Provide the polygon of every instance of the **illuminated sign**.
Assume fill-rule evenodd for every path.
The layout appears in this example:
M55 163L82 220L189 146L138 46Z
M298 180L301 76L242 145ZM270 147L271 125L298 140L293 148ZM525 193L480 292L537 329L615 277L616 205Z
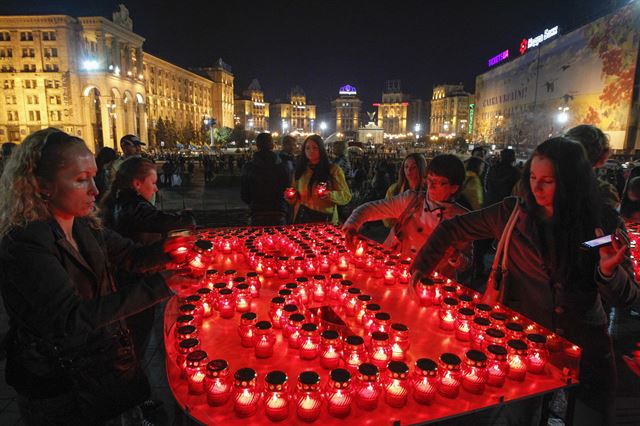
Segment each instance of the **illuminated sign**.
M355 87L352 86L347 84L347 85L340 87L339 92L340 95L357 95L357 91Z
M488 60L488 66L490 67L495 65L496 64L505 60L509 57L509 51L508 49L504 51Z
M473 131L474 121L475 108L475 104L471 103L470 105L469 103L469 119L468 134L471 135Z
M543 33L538 35L534 37L531 37L527 39L523 39L520 45L520 54L524 54L528 49L539 46L542 42L547 40L557 35L558 33L558 25L550 29L545 29Z

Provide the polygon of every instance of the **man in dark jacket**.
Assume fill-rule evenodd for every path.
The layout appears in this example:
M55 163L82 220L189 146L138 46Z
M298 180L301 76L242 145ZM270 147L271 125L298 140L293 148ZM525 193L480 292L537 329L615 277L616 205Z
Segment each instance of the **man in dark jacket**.
M500 153L500 159L498 163L490 167L487 173L486 180L486 193L485 206L488 206L500 202L505 198L511 195L513 188L520 177L520 173L514 165L516 159L514 149L503 149Z
M279 156L273 152L273 141L270 133L260 133L256 139L257 151L252 159L243 168L241 179L241 199L250 206L250 225L257 226L286 225L287 204L284 199L284 190L290 184L285 167Z

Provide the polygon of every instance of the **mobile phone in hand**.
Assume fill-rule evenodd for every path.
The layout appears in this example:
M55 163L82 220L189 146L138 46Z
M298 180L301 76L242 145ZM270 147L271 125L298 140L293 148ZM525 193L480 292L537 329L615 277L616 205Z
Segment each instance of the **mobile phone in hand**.
M602 247L602 246L611 245L612 239L612 235L608 235L606 236L600 237L592 240L586 241L581 243L581 247L585 249L596 249Z

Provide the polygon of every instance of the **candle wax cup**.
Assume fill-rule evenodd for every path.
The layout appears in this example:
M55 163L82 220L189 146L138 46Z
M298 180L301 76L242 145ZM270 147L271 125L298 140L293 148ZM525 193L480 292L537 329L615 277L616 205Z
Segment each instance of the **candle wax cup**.
M235 395L234 400L234 409L237 414L241 417L247 417L253 415L257 410L258 406L259 394L254 390L247 389L243 389Z
M204 387L203 382L206 375L200 371L197 371L187 376L188 384L188 390L190 394L197 395L204 393Z
M320 359L321 364L323 368L330 369L334 369L338 367L340 363L340 355L334 347L327 347L323 352Z
M300 419L307 422L312 422L316 420L320 415L321 411L321 406L322 402L319 395L310 395L306 394L298 398L297 405L297 413Z
M509 371L508 376L511 379L515 381L523 381L525 377L527 370L526 364L522 356L518 355L510 355L508 358L509 367Z
M222 379L218 378L214 378L206 381L205 384L206 391L208 404L212 406L217 406L224 405L228 400L231 394L231 388L230 384L226 381Z
M361 385L355 396L357 406L361 409L366 410L372 410L377 407L379 398L382 391L380 385L376 383L367 383Z
M441 395L447 398L454 398L458 396L460 387L460 382L457 373L452 373L446 370L441 377L438 383L438 390Z
M283 420L287 418L289 413L289 402L285 395L279 392L270 392L265 395L265 413L268 418L273 421L279 421Z
M436 387L432 384L432 380L435 381L435 378L431 379L426 377L421 377L415 380L413 391L413 396L415 401L421 404L428 405L432 403L434 399L437 392Z
M328 411L330 415L337 417L346 417L350 413L351 409L352 398L349 392L342 390L334 390L327 393L326 397L328 406Z
M395 408L400 408L406 405L408 394L409 392L406 386L406 384L399 380L393 379L385 386L385 390L384 397L386 403L391 406Z
M491 386L498 387L502 387L504 384L508 369L508 365L505 360L504 362L498 361L491 361L488 363L487 372L488 373L487 380L487 384Z

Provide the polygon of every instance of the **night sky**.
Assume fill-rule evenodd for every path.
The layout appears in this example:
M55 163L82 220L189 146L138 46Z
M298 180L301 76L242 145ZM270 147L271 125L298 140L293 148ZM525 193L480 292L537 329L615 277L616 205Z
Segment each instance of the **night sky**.
M517 47L522 38L534 36L558 24L562 34L602 15L612 8L627 4L626 0L446 1L386 1L381 4L370 1L351 1L281 0L253 2L237 0L183 1L129 0L125 2L134 24L134 32L146 38L143 50L184 67L208 66L221 57L234 69L236 94L240 94L254 77L259 79L268 102L285 99L290 88L297 84L305 90L308 100L317 104L320 114L330 112L330 100L336 97L339 86L349 83L356 86L366 110L375 110L370 104L380 99L386 79L401 79L404 91L423 99L430 99L433 84L462 82L467 90L474 91L475 76L486 70L489 58L508 48L512 57L518 56ZM0 14L67 14L75 17L100 15L110 18L120 1L56 1L0 0Z

